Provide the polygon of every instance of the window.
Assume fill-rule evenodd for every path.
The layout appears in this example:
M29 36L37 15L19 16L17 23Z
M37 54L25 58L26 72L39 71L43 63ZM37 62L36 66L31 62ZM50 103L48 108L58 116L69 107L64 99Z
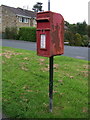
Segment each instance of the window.
M28 19L26 18L24 18L24 23L28 23Z
M19 17L19 22L28 23L28 18L23 17Z
M19 17L19 22L22 22L22 17Z

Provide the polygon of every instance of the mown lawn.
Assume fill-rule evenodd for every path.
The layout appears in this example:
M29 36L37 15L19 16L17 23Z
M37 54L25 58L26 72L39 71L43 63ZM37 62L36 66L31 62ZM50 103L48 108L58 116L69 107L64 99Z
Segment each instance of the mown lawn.
M0 56L2 56L2 69L3 73L2 80L2 101L3 101L2 105L3 109L3 113L7 116L11 118L87 118L88 116L88 62L84 60L82 60L61 56L55 56L54 59L54 80L53 107L53 111L51 114L49 111L49 95L48 91L49 81L49 71L48 73L49 67L49 59L44 57L36 56L36 52L32 51L17 49L7 47L3 47L3 52Z

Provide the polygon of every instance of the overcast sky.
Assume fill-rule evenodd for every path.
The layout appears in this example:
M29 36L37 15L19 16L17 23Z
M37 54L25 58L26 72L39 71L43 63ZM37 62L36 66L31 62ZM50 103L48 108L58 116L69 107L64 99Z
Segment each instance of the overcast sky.
M83 22L85 20L88 24L88 3L90 0L50 0L51 2L51 11L56 12L62 14L65 20L72 24L72 23ZM19 7L23 8L23 6L26 7L24 6L28 6L31 11L33 6L33 5L37 3L35 2L42 2L43 4L43 10L46 11L48 10L48 0L0 0L0 5L3 5L1 4L13 7Z

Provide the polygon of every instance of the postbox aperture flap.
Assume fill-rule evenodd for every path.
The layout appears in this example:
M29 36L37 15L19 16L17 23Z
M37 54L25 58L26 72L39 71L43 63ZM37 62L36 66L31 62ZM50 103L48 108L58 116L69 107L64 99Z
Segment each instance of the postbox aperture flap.
M42 21L49 21L51 19L48 17L44 17L46 18L37 18L36 20L41 22Z

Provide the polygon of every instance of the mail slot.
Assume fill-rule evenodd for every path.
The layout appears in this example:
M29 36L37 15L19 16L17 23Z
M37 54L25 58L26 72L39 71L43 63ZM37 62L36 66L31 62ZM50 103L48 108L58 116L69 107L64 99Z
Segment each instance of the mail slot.
M47 12L43 12L37 13L37 19L36 17L37 23L37 35L36 33L37 37L36 37L37 39L37 55L47 57L49 57L63 54L64 52L64 20L62 15L60 14L49 11L45 11Z

